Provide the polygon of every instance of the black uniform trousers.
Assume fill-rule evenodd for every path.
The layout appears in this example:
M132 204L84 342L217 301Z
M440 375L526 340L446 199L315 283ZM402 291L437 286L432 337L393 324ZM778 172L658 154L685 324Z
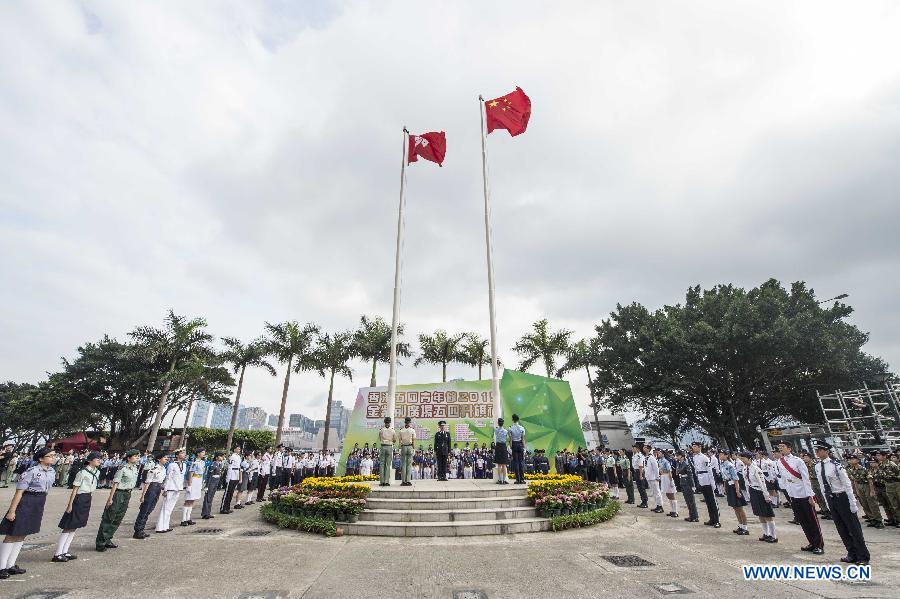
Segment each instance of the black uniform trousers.
M231 506L235 490L240 481L238 480L231 480L227 482L226 489L220 507L220 512L223 513L231 510Z
M648 501L648 497L647 495L646 488L648 484L646 480L641 478L635 477L634 481L638 491L640 498L641 502L639 503L646 505Z
M437 460L437 478L440 480L446 480L448 472L448 466L449 454L442 454L438 453L436 456Z
M694 490L690 483L689 479L687 480L680 480L682 477L678 476L677 479L679 481L683 495L685 503L688 509L689 517L693 519L699 519L696 502L694 495Z
M849 558L855 561L870 561L870 555L865 542L861 525L857 514L852 512L847 494L843 492L831 495L827 498L829 510L840 537L847 550Z
M516 482L524 482L524 453L525 449L523 441L512 441L512 457L513 471L515 475Z
M149 516L155 508L162 490L162 483L151 483L148 488L140 505L138 514L134 524L134 529L135 533L141 532L145 529Z
M203 499L201 514L201 516L206 517L210 516L212 508L215 493L218 489L219 485L220 476L210 476L207 482L207 487Z
M276 467L274 475L270 478L270 484L271 488L278 488L281 483L283 472L283 467Z
M809 497L801 498L797 498L791 497L791 506L794 514L794 518L800 525L809 542L809 545L815 548L824 548L824 542L818 518Z
M259 502L263 501L270 476L268 474L264 475L259 475L258 479L257 496L256 500Z
M719 523L719 511L715 496L713 485L701 485L700 488L706 504L709 515L709 521L714 524Z

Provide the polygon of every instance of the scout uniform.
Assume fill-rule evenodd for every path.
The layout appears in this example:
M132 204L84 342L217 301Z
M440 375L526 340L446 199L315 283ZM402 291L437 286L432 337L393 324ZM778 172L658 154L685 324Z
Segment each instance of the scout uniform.
M261 502L265 500L264 497L270 475L271 475L272 461L271 455L266 451L263 455L260 461L256 501Z
M863 533L857 513L858 509L854 496L851 482L845 469L829 457L825 457L816 464L818 478L823 485L825 503L824 508L829 510L838 532L848 553L846 557L841 560L848 563L869 563L870 555L863 537ZM816 446L817 450L826 451L830 450L832 446L820 441Z
M784 482L786 491L790 498L795 520L800 524L809 543L803 550L818 554L824 553L824 542L817 516L810 499L814 494L808 475L808 471L803 460L791 454L787 453L781 457L778 463L780 479Z
M166 470L164 466L157 461L165 456L160 452L155 455L155 462L148 462L144 469L144 479L142 497L137 518L134 523L134 533L133 537L137 539L143 539L149 536L145 531L146 524L149 516L155 508L161 494L166 475Z
M156 533L164 533L172 530L170 523L172 514L179 499L180 493L184 490L186 466L183 461L176 460L168 465L165 480L163 484L163 493L164 497L162 506L159 513L156 528Z
M55 481L55 470L51 467L40 464L39 460L54 450L45 447L37 451L34 456L38 463L21 474L16 485L16 494L20 498L14 514L15 518L12 522L3 516L0 524L0 534L12 537L22 537L39 532L47 494ZM24 574L26 570L18 567L16 562L24 540L0 543L0 578L7 578L11 575Z
M224 455L220 452L216 452L214 461L207 467L207 485L203 500L201 515L201 519L210 519L214 518L211 513L215 493L217 491L225 465L223 461L216 459Z
M239 452L233 452L229 458L228 463L228 469L226 473L226 489L220 507L220 514L226 514L231 513L231 504L235 490L240 480L240 471L241 457Z
M390 486L390 471L392 463L393 447L397 440L396 432L390 427L391 419L389 416L384 419L384 426L379 430L380 454L380 486Z
M192 502L203 498L202 490L206 468L205 460L195 458L189 469L187 485L185 495L185 502L190 501ZM195 524L192 518L192 512L193 504L183 506L183 510L181 526L187 526Z
M708 510L709 518L704 524L718 528L722 527L719 521L719 511L715 496L714 488L715 480L711 468L710 457L701 452L693 454L692 459L693 467ZM695 446L699 447L699 443L694 443L691 447Z
M111 503L104 510L95 542L96 551L104 551L108 548L114 548L118 547L112 542L113 536L118 528L127 509L132 491L136 486L139 473L136 464L127 462L117 470L112 480L112 484L115 489L110 499ZM125 453L126 458L139 455L139 450L132 449Z
M693 479L692 471L689 463L683 454L679 454L675 468L675 474L678 478L682 493L687 506L689 515L684 520L688 522L699 522L699 517L694 496Z
M72 502L72 509L63 513L58 525L63 531L60 536L55 553L51 561L58 562L65 562L77 558L68 551L75 534L75 530L87 526L91 505L92 494L97 488L99 480L99 469L88 466L76 473L74 481L75 496ZM88 455L88 460L99 458L100 453Z

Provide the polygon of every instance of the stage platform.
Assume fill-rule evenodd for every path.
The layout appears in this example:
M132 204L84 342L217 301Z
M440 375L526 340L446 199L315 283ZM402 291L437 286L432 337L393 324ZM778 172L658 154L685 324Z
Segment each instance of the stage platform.
M498 485L492 480L466 479L441 482L434 480L414 480L411 487L402 487L398 481L392 481L391 487L380 487L377 482L369 483L372 488L367 507L359 516L359 522L340 524L346 534L357 535L410 537L496 535L544 531L549 529L549 520L539 517L527 497L527 485Z

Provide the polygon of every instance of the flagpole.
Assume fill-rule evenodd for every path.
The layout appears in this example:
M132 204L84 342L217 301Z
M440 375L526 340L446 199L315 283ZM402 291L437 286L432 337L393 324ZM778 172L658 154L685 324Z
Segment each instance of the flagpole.
M490 195L487 171L488 167L487 151L486 147L485 110L483 97L479 95L479 108L481 123L481 135L483 178L485 218L486 251L487 263L489 312L491 364L492 372L492 386L494 419L502 417L502 403L500 394L497 355L495 298L494 283L492 234L491 221Z
M398 212L393 299L392 324L387 405L387 409L384 415L391 417L391 428L394 428L395 412L397 354L397 343L401 280L401 254L404 219L403 215L405 200L405 186L406 182L405 169L407 161L408 131L404 125L402 135L400 195Z

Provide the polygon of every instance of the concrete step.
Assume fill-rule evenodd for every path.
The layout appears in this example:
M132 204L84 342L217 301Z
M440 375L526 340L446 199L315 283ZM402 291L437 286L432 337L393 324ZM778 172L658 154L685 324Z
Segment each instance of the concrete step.
M506 520L477 520L458 522L408 522L360 521L356 523L339 523L345 534L354 535L412 537L498 535L536 532L549 530L549 520L541 518L517 518Z
M395 510L448 510L453 511L469 509L487 509L500 510L509 508L530 506L530 500L524 495L505 497L484 497L434 498L430 499L410 498L386 499L372 494L367 501L366 511L382 509Z
M367 509L359 515L359 520L367 522L459 522L468 521L509 520L538 517L534 507L526 507L461 509L453 510L425 509L421 510L415 509L408 510L402 509Z
M374 487L369 497L373 498L404 499L442 499L465 498L512 497L525 497L528 489L524 486L511 486L492 489L442 490L416 490L412 487Z

